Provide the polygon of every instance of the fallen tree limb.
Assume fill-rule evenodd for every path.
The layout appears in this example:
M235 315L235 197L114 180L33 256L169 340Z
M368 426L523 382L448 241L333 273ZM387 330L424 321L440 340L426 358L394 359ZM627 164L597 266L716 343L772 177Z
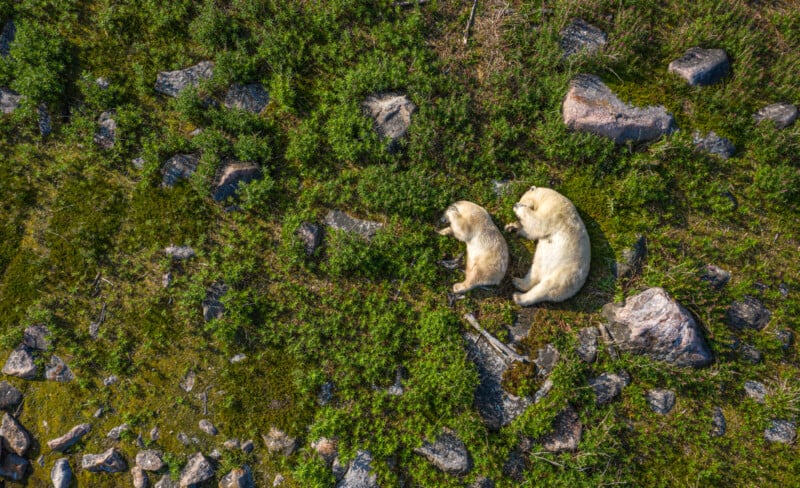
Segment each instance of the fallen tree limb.
M464 45L467 45L472 25L473 25L476 11L477 4L477 0L473 0L473 2L469 18L466 27L464 35L463 40Z
M530 363L529 357L520 355L504 344L481 327L472 313L468 313L464 315L465 320L473 327L488 341L490 345L502 355L508 359L525 363Z

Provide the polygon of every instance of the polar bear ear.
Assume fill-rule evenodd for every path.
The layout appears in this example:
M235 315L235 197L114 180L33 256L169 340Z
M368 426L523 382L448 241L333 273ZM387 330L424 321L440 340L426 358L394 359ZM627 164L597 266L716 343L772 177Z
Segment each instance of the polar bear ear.
M535 186L531 186L529 189L529 191L533 191L536 190L537 187Z

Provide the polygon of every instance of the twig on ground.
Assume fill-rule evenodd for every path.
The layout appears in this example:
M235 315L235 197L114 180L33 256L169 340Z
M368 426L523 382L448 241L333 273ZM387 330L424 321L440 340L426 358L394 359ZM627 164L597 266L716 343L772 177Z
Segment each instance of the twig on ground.
M503 355L509 359L525 363L530 363L529 357L520 355L511 349L489 333L480 326L473 314L468 313L463 316L484 338L486 338L490 345Z
M615 360L620 359L613 345L614 342L610 335L610 334L604 324L599 324L598 328L605 343L607 347L610 356Z
M428 3L428 0L417 0L415 1L403 1L395 2L392 6L404 8L415 6L420 6L425 4Z
M469 37L472 25L473 25L476 11L477 4L477 0L473 0L473 2L469 18L466 27L463 39L463 44L466 45L468 44Z

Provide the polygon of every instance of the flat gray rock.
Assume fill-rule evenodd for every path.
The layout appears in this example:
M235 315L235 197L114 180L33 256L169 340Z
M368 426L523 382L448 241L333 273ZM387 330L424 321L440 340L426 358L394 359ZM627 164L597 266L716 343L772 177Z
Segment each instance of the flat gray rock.
M35 379L38 375L38 369L34 361L33 351L25 345L20 345L10 354L1 372L11 376L16 376L25 379Z
M9 57L11 49L11 45L15 39L16 31L16 27L13 20L9 20L4 26L0 35L0 57Z
M82 457L81 465L82 469L94 472L100 472L117 473L127 470L127 464L121 453L117 449L113 447L100 454L87 454Z
M0 441L2 441L2 447L4 452L11 451L20 456L24 456L31 444L31 436L23 426L12 416L5 412L2 418L2 424L0 424Z
M134 466L131 470L132 479L132 483L134 488L147 488L149 485L149 480L146 473L138 466Z
M53 484L53 488L69 488L71 482L73 477L72 469L71 469L68 458L59 458L54 464L50 473L51 481Z
M67 382L73 381L75 377L74 375L66 363L60 358L58 356L52 355L49 362L47 364L45 370L45 378L50 381Z
M164 249L165 254L176 260L184 260L192 258L196 256L196 252L192 247L188 246L175 246L171 245Z
M22 400L22 394L19 389L10 384L6 381L2 381L0 384L0 409L14 409Z
M646 397L648 403L651 409L655 412L664 415L668 414L674 406L676 398L675 392L671 390L661 389L654 389L647 392Z
M728 159L734 155L736 151L735 146L726 138L718 136L715 132L711 131L705 136L696 131L693 135L693 142L696 148L701 151L717 156L724 160Z
M162 167L161 171L163 176L161 187L174 187L179 181L187 179L195 172L199 163L199 156L192 154L178 154L167 160Z
M776 103L764 107L755 113L753 116L756 122L759 123L766 121L770 121L774 124L775 128L780 130L789 126L798 118L798 110L796 106L788 103Z
M219 488L255 488L255 484L250 467L246 465L242 467L233 469L220 479Z
M220 171L215 183L212 196L214 200L218 202L235 195L237 190L241 184L245 184L254 180L258 180L263 178L262 170L258 164L250 162L228 162Z
M489 429L498 430L520 416L534 402L531 398L514 396L503 390L502 385L503 374L509 367L504 358L495 351L483 337L471 333L465 333L464 337L468 357L476 366L479 377L479 384L474 393L474 402L480 416Z
M793 444L797 436L796 426L795 422L784 420L774 419L770 421L770 426L765 431L764 436L767 441L788 444Z
M744 390L748 397L761 404L765 403L766 398L768 393L766 387L763 383L755 381L746 381L744 384Z
M582 423L576 410L570 405L558 414L554 420L552 433L545 436L539 440L544 450L551 453L572 452L576 451L580 442L582 433Z
M417 108L406 95L394 94L385 94L383 95L373 95L366 98L362 105L364 112L373 119L376 132L383 138L388 139L390 152L395 149L397 141L406 134L411 122L411 117Z
M627 141L640 142L654 140L674 132L677 128L674 119L663 106L640 108L623 103L597 76L586 74L579 74L570 82L570 86L562 105L563 121L569 129L581 132L587 132L612 139L617 145Z
M605 304L602 313L609 323L608 329L619 349L645 355L653 359L670 363L679 366L701 367L712 363L713 357L700 329L691 314L676 302L662 288L651 288L641 293L628 298L623 305L617 304Z
M726 431L726 420L722 411L721 407L716 407L712 413L712 426L711 435L714 437L719 437L725 435Z
M201 302L203 317L206 322L215 319L220 319L224 315L225 309L221 299L228 291L228 286L221 282L215 282L206 290L206 298Z
M336 483L336 488L378 488L377 478L376 474L372 472L371 462L372 462L371 452L362 450L357 452L355 459L350 463L346 472L341 480Z
M278 454L287 457L294 453L299 446L299 444L296 438L290 436L274 427L271 427L269 433L261 435L264 441L268 451L272 454Z
M193 66L180 70L158 73L155 85L155 91L168 96L176 97L185 89L189 87L197 87L202 80L210 79L213 74L214 63L209 61L204 61Z
M590 379L589 384L594 391L596 398L596 403L599 405L609 403L621 393L623 388L630 383L630 377L627 372L622 371L618 374L612 373L603 373L598 377Z
M109 150L115 146L117 125L114 117L116 112L112 111L104 111L98 119L98 129L94 136L94 142L100 149Z
M48 448L54 451L60 451L62 452L79 441L80 439L91 431L91 425L87 423L81 424L74 427L68 432L62 436L47 442Z
M199 420L199 429L208 434L213 436L218 434L218 430L213 424L213 423L206 419Z
M645 236L640 235L632 247L623 249L621 253L621 260L616 262L614 268L614 274L619 279L629 279L641 273L642 268L645 262L647 255L647 242Z
M358 234L367 239L372 238L379 229L383 228L384 225L381 223L354 218L338 210L332 210L326 216L324 222L328 227L350 233Z
M472 460L470 455L463 442L457 437L453 431L445 429L436 439L433 443L425 441L421 447L414 449L414 452L423 456L430 462L439 469L444 472L453 475L463 475L468 473L472 467Z
M579 346L576 348L576 352L582 360L590 364L594 363L597 359L599 330L595 327L589 327L580 330L578 333Z
M20 481L24 479L27 473L30 464L28 460L13 453L4 453L2 465L0 463L0 477L2 477L14 481Z
M214 469L210 460L201 453L197 451L189 460L181 472L180 479L180 488L187 487L196 484L201 483L214 477Z
M270 99L267 90L260 84L246 84L248 85L233 84L227 91L224 101L224 105L230 109L234 108L257 114L261 112L267 105Z
M719 81L730 73L730 62L727 53L721 49L706 49L694 47L687 50L684 55L670 63L668 67L668 72L676 73L687 81L691 86L702 86L714 84Z
M5 88L0 87L0 111L6 114L10 114L16 110L21 102L22 96L12 90Z
M749 329L762 330L767 326L771 318L771 313L758 299L748 296L741 301L736 301L732 303L727 312L727 321L730 326L739 330Z
M594 54L604 46L607 42L607 36L601 29L582 20L576 18L566 27L561 32L560 46L566 58L582 52L589 54Z
M716 290L721 290L730 280L732 274L728 271L713 265L708 264L703 272L701 276L701 280L708 282L711 287Z
M322 228L317 224L306 222L302 222L298 228L296 234L303 244L305 252L307 256L312 256L318 247L322 244L323 236Z
M106 437L113 440L120 440L123 434L124 433L130 431L130 425L126 423L113 427L107 434Z
M138 452L135 459L135 462L137 466L146 471L151 471L155 472L161 470L165 465L163 460L161 451L150 449Z
M49 350L52 345L51 340L52 335L48 327L44 325L33 325L26 328L23 335L23 344L33 350L44 351Z

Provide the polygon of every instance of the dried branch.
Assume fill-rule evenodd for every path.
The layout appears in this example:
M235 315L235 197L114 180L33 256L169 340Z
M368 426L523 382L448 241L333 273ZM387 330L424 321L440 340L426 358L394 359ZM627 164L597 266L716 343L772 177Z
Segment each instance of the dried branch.
M392 5L396 7L406 8L414 6L420 6L426 4L430 0L417 0L415 1L402 1L396 2Z
M473 314L468 313L463 316L489 343L493 348L497 350L500 354L513 361L517 361L525 363L530 363L529 357L520 355L511 349L489 333L480 326Z
M466 27L464 35L463 40L464 45L467 45L472 25L473 25L476 11L477 4L477 0L473 0L473 3L468 21Z

